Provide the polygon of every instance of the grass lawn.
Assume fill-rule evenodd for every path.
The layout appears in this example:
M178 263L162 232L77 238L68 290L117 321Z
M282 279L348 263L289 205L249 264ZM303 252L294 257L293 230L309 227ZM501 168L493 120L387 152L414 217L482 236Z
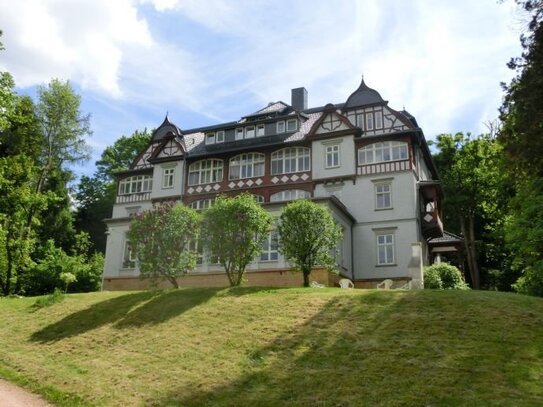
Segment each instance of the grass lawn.
M271 289L243 288L234 290L218 289L184 289L160 292L112 292L71 295L63 302L37 310L31 308L36 299L0 298L0 375L43 394L54 403L60 405L301 406L385 406L406 405L423 406L468 405L543 406L543 299L511 294L490 292L310 289Z

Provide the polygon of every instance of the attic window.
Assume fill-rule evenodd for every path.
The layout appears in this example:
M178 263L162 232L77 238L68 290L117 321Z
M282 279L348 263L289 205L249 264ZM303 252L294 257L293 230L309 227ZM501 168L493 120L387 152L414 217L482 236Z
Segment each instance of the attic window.
M206 145L208 145L215 144L216 140L215 135L215 133L207 133L206 136Z
M258 125L257 126L257 134L256 132L257 137L260 137L265 135L265 126L264 124L260 124Z
M292 132L297 130L297 120L295 119L291 119L287 121L287 132Z
M235 132L235 140L242 140L244 137L244 129L242 128L237 128Z
M216 135L216 139L215 142L218 143L223 143L225 138L225 132L221 130L222 131L218 131L214 134Z
M285 121L279 121L278 123L277 121L277 125L276 132L279 133L284 133L285 131Z
M245 128L245 138L254 138L255 136L255 126L249 126Z

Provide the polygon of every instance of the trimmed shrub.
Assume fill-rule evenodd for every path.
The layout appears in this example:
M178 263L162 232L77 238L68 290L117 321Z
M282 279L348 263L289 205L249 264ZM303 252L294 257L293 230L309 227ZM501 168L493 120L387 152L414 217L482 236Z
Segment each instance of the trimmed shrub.
M424 288L441 289L452 289L465 290L470 288L464 281L462 274L458 268L447 263L442 263L438 264L435 264L426 268L424 278Z

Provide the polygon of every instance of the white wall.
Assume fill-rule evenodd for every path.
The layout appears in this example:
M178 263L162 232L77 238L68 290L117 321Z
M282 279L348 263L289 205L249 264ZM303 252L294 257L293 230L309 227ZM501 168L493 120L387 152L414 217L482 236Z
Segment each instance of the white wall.
M125 235L129 228L129 220L125 222L113 223L108 226L108 231L104 269L104 277L111 277L136 275L140 274L136 269L123 269L122 265L124 253Z
M180 160L180 161L155 164L153 171L153 181L152 198L160 198L172 196L177 196L181 195L183 190L184 170L184 160ZM174 168L174 184L173 188L163 188L163 168Z
M355 173L355 160L354 135L349 135L347 136L339 137L332 139L312 141L312 172L313 180L347 175L351 175ZM326 146L338 144L340 149L340 166L335 168L326 168Z

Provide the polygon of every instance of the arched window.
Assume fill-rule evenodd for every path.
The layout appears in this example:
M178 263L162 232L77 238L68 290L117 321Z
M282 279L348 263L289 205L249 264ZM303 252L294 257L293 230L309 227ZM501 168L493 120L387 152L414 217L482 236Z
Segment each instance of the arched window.
M290 201L299 199L310 198L311 194L307 191L296 189L287 190L275 193L270 196L270 202Z
M381 142L372 144L359 149L358 152L358 164L361 165L370 164L388 161L404 160L408 158L408 145L406 142L396 141L389 141L385 142Z
M148 175L140 175L138 176L134 176L123 179L119 182L119 195L124 195L138 193L150 192L152 188L152 176Z
M230 161L229 174L229 179L232 180L240 179L263 176L264 172L265 157L264 154L256 153L244 153L232 158Z
M210 198L212 199L203 199L192 202L188 205L192 208L196 210L201 210L209 208L214 201L216 199Z
M291 173L305 171L310 171L310 149L305 147L291 147L289 148L285 148L272 153L271 158L271 174L273 175Z
M206 159L194 163L189 166L188 185L194 185L210 183L217 182L221 182L223 177L223 164L222 160L214 159Z
M253 195L254 198L257 203L264 203L265 199L264 200L264 196L260 195L255 195L257 194Z

